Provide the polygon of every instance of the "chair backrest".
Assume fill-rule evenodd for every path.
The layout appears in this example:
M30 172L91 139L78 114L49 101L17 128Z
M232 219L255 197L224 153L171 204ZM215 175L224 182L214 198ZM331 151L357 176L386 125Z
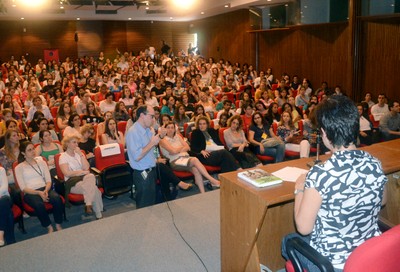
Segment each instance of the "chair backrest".
M274 122L272 124L273 131L276 136L277 133L278 123Z
M51 107L51 109L50 109L52 117L55 118L57 117L57 115L59 107L57 106L53 106L55 107Z
M127 121L119 121L117 124L118 131L122 132L123 134L124 136L125 134L126 129Z
M220 128L218 132L219 134L219 138L221 142L225 147L226 148L227 148L226 143L224 136L224 131L228 128Z
M96 167L97 169L101 171L107 167L120 164L125 164L126 162L123 144L119 144L120 149L120 153L115 155L104 157L101 154L101 150L99 146L94 149L94 155L96 159L95 161Z
M56 172L57 175L59 180L64 180L65 178L63 172L61 170L59 162L61 154L61 153L54 155L54 160L55 164Z
M371 113L369 116L371 121L374 128L379 128L379 124L380 122L375 120L373 115Z
M399 247L400 243L400 224L383 233L381 236L374 237L368 240L355 249L349 257L345 265L344 270L345 272L366 271L372 272L385 271L399 271L400 263L400 251Z

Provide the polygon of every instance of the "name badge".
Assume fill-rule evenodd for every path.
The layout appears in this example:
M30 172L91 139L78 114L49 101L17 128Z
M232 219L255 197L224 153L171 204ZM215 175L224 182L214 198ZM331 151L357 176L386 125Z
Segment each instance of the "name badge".
M262 139L266 139L268 137L266 133L264 132L261 137Z

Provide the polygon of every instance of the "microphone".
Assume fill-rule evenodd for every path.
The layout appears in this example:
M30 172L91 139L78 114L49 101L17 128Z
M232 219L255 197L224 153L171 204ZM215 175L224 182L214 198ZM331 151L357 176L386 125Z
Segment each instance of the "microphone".
M316 138L317 150L316 159L314 161L307 163L307 165L310 169L311 168L316 165L321 163L323 161L319 160L320 147L321 139L321 134L319 129L318 128Z

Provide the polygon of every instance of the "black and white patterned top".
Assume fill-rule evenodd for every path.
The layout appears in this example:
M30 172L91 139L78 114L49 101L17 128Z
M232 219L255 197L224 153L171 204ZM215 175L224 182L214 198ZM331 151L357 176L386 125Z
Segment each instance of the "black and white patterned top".
M343 269L345 262L353 250L367 239L381 234L377 224L378 220L378 214L381 208L384 186L387 182L387 178L383 172L380 161L373 157L369 153L359 150L354 150L350 151L339 151L334 153L331 158L324 163L313 167L309 172L306 179L306 188L315 188L319 193L322 198L322 202L311 236L310 245L330 260L335 268Z

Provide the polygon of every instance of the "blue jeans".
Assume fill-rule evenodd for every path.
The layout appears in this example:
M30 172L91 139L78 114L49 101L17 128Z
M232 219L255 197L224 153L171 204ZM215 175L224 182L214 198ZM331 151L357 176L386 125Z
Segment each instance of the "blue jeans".
M257 151L260 153L258 154L270 156L275 158L275 162L282 162L284 158L285 154L285 145L286 144L282 143L278 145L273 147L264 147L264 153L261 153L259 147L257 147Z
M5 232L4 233L4 240L6 244L10 244L15 243L14 228L14 220L13 213L11 208L12 206L12 202L10 197L8 196L4 196L0 198L0 230Z
M282 256L286 259L284 260L288 260L288 257L286 247L286 241L292 238L297 237L298 237L303 240L308 244L310 243L310 236L301 236L300 234L296 233L292 233L285 236L282 240L282 252L281 250ZM301 254L297 252L296 252L299 260L303 268L304 269L308 272L320 272L320 269L315 265L309 259L305 257ZM342 272L343 270L335 268L334 269L335 272Z

